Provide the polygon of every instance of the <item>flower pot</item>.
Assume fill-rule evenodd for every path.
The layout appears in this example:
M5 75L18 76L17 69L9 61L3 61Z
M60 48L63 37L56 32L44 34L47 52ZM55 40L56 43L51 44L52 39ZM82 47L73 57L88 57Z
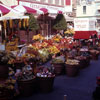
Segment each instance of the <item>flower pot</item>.
M98 57L99 55L95 53L90 54L92 55L92 60L98 60Z
M64 67L64 63L53 63L54 71L55 75L59 75L62 74Z
M33 86L35 85L35 79L31 79L33 80L24 80L26 81L21 80L19 81L18 79L18 88L20 92L21 95L25 97L31 96L32 95L34 90Z
M91 58L93 60L98 60L99 52L100 51L90 50Z
M66 68L66 73L69 77L73 77L78 75L79 71L79 65L72 65L66 64L65 70Z
M9 70L7 65L3 64L1 65L0 66L0 80L5 79L9 78L8 77L8 74Z
M38 85L40 92L45 93L51 92L53 89L53 85L55 76L51 76L53 77L37 77Z

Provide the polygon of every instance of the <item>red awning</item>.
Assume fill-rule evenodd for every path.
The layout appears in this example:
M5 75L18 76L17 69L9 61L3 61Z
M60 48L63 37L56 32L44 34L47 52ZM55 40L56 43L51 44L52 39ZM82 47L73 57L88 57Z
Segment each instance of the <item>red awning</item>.
M39 14L43 14L43 11L42 11L38 9L32 8L27 6L21 5L14 5L16 6L11 6L12 9L13 7L13 9L23 13L34 13L34 14L38 13Z
M2 14L6 14L6 13L10 12L11 8L5 5L0 3L0 11Z
M51 14L58 14L56 13L62 14L64 12L60 10L58 10L47 8L40 8L40 10L44 12L44 14L50 13Z
M74 39L89 39L91 35L96 34L97 34L97 31L75 31Z

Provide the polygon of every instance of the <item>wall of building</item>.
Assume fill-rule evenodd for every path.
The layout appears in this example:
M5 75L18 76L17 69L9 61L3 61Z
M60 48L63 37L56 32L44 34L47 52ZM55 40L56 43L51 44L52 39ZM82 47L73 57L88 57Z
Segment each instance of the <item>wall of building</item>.
M96 9L96 6L94 2L93 2L89 4L83 4L77 5L77 6L76 10L77 8L76 13L76 17L91 17L95 16L96 12L95 7ZM83 13L83 6L86 6L86 13Z

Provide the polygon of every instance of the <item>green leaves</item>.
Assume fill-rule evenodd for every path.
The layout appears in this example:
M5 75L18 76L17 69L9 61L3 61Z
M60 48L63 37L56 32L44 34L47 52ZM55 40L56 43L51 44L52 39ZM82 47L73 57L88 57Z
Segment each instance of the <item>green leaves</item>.
M54 21L53 29L58 30L65 30L67 28L67 24L64 16L62 15L64 14L58 14L56 17L56 19Z
M38 23L35 17L31 14L29 20L29 29L33 31L38 30L40 28Z

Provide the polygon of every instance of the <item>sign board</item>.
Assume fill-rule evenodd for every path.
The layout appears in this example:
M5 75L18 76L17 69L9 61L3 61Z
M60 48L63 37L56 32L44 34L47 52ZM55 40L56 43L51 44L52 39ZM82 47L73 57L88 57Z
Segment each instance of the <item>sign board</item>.
M91 31L96 30L96 24L95 26L96 20L95 18L75 18L74 21L74 30L77 31Z
M37 3L27 2L19 1L19 4L22 5L26 6L37 9L44 8L45 8L49 9L53 11L53 10L56 11L64 11L64 7L52 6L48 5L50 6L46 5L45 5ZM52 13L53 13L53 12L52 11Z

